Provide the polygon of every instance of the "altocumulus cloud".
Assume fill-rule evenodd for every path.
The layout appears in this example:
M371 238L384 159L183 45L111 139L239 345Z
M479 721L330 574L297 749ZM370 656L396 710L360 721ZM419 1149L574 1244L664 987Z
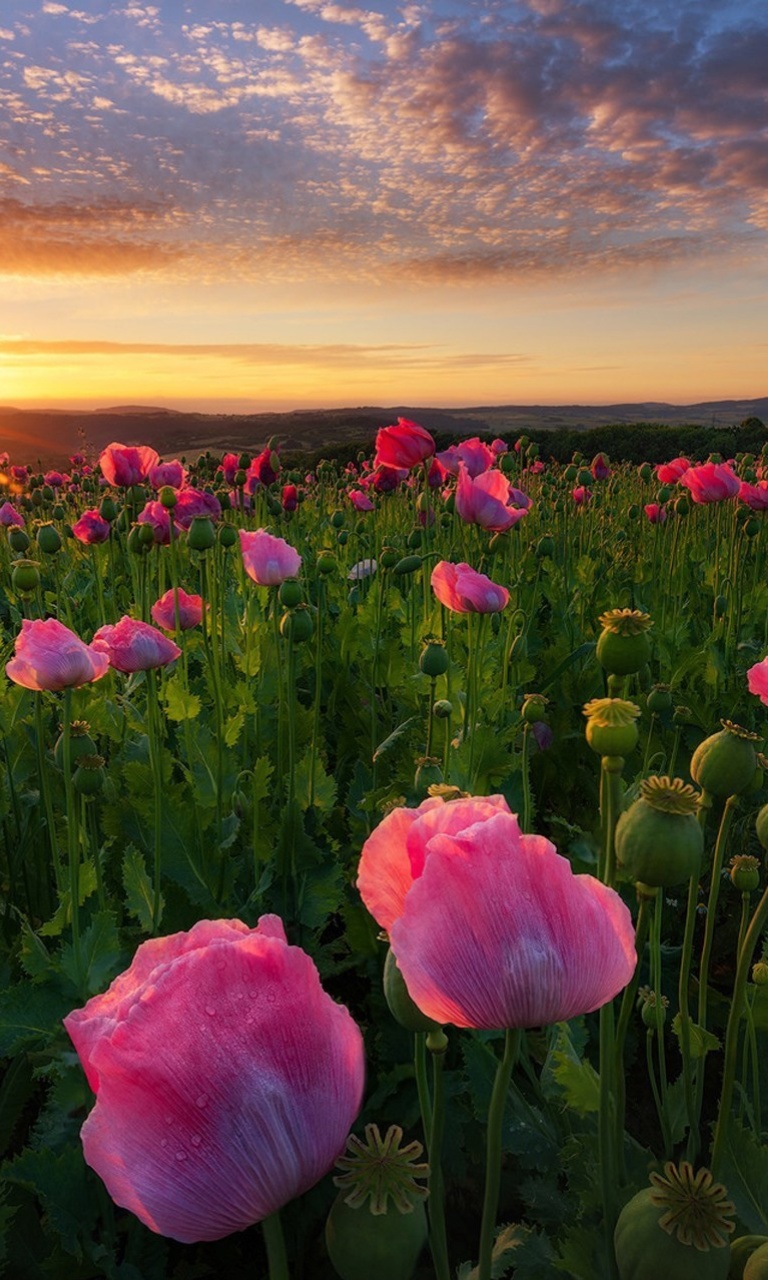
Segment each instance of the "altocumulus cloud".
M3 214L0 262L21 274L167 272L191 278L399 280L459 283L653 267L681 260L764 257L768 214L768 141L765 134L768 13L758 0L698 0L673 6L629 0L526 0L459 6L448 1L367 6L322 0L263 0L255 14L247 0L197 7L193 23L176 6L45 3L32 19L26 0L6 0L0 32L0 198Z

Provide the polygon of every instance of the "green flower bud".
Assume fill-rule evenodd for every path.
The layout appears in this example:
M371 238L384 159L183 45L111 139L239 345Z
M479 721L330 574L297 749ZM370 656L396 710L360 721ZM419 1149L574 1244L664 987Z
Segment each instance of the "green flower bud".
M437 640L431 639L426 642L419 659L419 667L422 672L432 678L442 675L447 671L449 664L448 655L443 644Z
M304 602L304 593L300 582L296 579L291 578L282 582L279 588L278 595L280 603L287 608L294 608Z
M36 538L37 543L41 550L46 554L52 555L57 553L61 548L62 544L60 535L53 524L48 523L40 526L37 531Z
M220 545L226 549L233 547L238 542L238 533L236 528L232 524L222 523L219 528L218 534Z
M194 516L187 534L187 542L190 549L200 552L206 551L214 546L216 538L215 528L211 518L203 516Z
M280 632L283 637L290 640L294 643L301 643L310 639L314 630L312 614L307 605L301 604L299 606L284 613L280 622Z

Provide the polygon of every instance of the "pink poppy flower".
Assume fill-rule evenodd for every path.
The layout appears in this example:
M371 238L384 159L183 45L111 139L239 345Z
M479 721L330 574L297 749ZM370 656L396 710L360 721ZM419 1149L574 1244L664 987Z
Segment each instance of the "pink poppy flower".
M94 682L105 675L109 666L108 659L92 645L87 645L58 620L52 618L44 620L23 620L15 645L15 655L6 665L6 674L14 683L31 690L57 691Z
M279 585L288 578L292 578L298 575L301 564L301 557L295 548L279 537L269 534L264 528L253 532L240 529L239 534L244 565L247 575L259 586L274 586Z
M596 480L601 480L609 478L611 474L611 468L604 454L598 453L593 460L590 468L592 476Z
M155 623L167 631L176 631L176 608L175 595L178 599L179 625L181 630L187 630L199 625L202 619L203 609L202 597L198 595L190 595L180 588L175 591L172 587L152 606L151 615Z
M361 1033L349 1013L323 990L315 964L301 948L288 945L282 923L277 916L262 916L253 930L239 920L200 921L189 931L143 942L129 967L107 990L67 1016L63 1021L97 1099L81 1130L84 1155L117 1204L132 1211L150 1230L185 1243L218 1240L264 1219L318 1182L340 1154L362 1103L364 1059Z
M495 461L496 455L493 449L476 437L450 446L447 450L436 453L436 458L446 473L458 476L460 464L464 463L470 476L474 478L489 470Z
M743 481L741 482L738 494L739 499L753 510L761 511L768 510L768 480L762 479L753 485ZM3 513L0 509L0 520Z
M678 482L683 474L691 465L689 460L683 457L679 457L666 464L661 464L656 467L656 474L660 483L667 484L673 484Z
M235 476L239 468L239 456L234 453L227 453L223 458L218 470L223 473L225 484L230 485L234 484Z
M85 456L81 453L72 454L69 459L71 466L75 468L81 468L85 462Z
M517 501L515 506L508 505L521 497L528 503L526 496L515 490L505 476L499 470L490 470L473 479L464 464L460 464L456 492L456 511L464 522L476 524L490 531L507 531L526 515L527 506Z
M290 483L283 486L281 502L284 510L290 512L295 511L298 506L298 491L295 484Z
M137 518L138 524L146 524L152 526L155 543L159 545L168 545L170 541L170 516L169 511L158 499L147 502Z
M694 502L701 504L705 504L732 498L738 494L741 482L728 464L707 463L701 466L688 468L681 476L680 483L689 489Z
M447 561L441 561L434 567L431 577L432 588L439 602L456 613L489 613L503 611L509 600L509 592L503 587L494 583L486 576L465 563L454 564Z
M754 665L747 670L747 674L748 688L751 693L757 695L763 704L768 706L768 656L760 662Z
M150 470L159 463L159 456L155 450L147 446L126 446L120 443L114 442L107 446L100 455L99 462L102 474L109 484L121 487L126 487L140 483L147 478Z
M10 467L12 477L19 483L24 483L30 474L31 468L27 465L15 465L15 464Z
M546 468L546 464L540 459L535 459L526 466L525 470L532 475L538 475L544 472Z
M572 496L574 503L578 506L584 506L588 504L592 497L592 494L590 490L584 486L577 486L572 491Z
M508 444L500 438L495 438L491 443L491 448L494 454L497 456L507 453L509 448Z
M14 526L23 527L25 523L24 518L9 501L4 501L0 507L0 526L8 528Z
M348 496L350 501L357 511L364 512L374 510L374 504L368 496L360 489L350 490Z
M665 506L657 503L649 503L644 506L645 513L651 524L660 524L665 522L669 516Z
M0 468L4 468L8 465L10 460L10 456L7 451L3 451L0 455Z
M198 516L207 517L216 523L221 517L221 506L216 496L194 488L186 488L178 493L176 505L173 509L174 523L185 531L189 529L194 518Z
M176 644L151 625L125 615L115 624L106 624L98 629L94 636L93 648L107 655L109 663L113 668L127 674L164 666L180 656L181 650Z
M187 473L182 463L178 459L167 462L160 462L150 468L147 477L152 487L156 490L166 486L181 489L186 481Z
M435 443L428 431L418 424L400 416L396 425L392 425L379 429L376 436L375 446L374 467L384 466L396 469L409 470L433 455L435 451Z
M55 470L51 470L44 474L44 483L54 488L61 488L65 482L65 478L63 474Z
M589 875L574 875L570 863L542 836L523 834L502 796L445 801L434 797L414 809L394 809L376 828L363 847L357 883L366 907L389 934L393 951L411 997L426 1015L438 1022L483 1029L547 1025L593 1011L613 998L629 981L637 964L631 914L617 893Z
M247 492L252 494L261 486L268 486L276 480L280 468L279 459L277 453L267 447L257 457L252 460L248 469L245 487Z
M110 534L110 524L100 514L96 508L84 511L72 528L73 535L81 542L87 545L99 544L107 541Z
M375 469L368 481L377 493L393 492L401 482L407 479L409 470L402 468L397 468L381 465Z

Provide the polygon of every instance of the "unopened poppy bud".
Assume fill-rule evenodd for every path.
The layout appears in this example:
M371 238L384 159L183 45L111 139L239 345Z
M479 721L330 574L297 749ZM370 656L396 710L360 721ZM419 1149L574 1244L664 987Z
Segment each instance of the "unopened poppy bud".
M241 468L236 471L234 478L235 487L241 488L245 485L247 478L247 471Z
M533 693L531 694L526 694L522 705L521 714L524 721L529 724L533 724L546 721L547 714L546 709L549 700L543 695L539 693Z
M215 528L211 519L204 516L195 516L192 521L187 536L188 546L193 550L204 552L213 547L215 543Z
M422 566L422 560L421 556L415 555L410 555L402 558L394 565L393 572L398 576L403 576L412 574Z
M316 564L318 574L327 575L333 572L337 569L337 559L331 551L322 551L318 556Z
M762 959L753 965L752 972L752 981L759 986L768 986L768 960Z
M648 695L646 704L649 711L656 715L660 715L672 709L672 698L670 686L667 684L656 684L651 689Z
M690 503L688 497L685 495L681 495L674 501L674 509L677 516L684 517L688 515L690 511Z
M449 1041L447 1036L440 1027L427 1034L426 1045L427 1049L433 1054L442 1055L447 1051Z
M439 719L447 719L451 716L453 709L451 702L446 699L439 699L434 702L432 710L435 717Z
M165 485L160 490L158 496L160 502L164 508L171 510L176 506L178 500L178 496L175 489L169 485Z
M114 499L107 494L102 500L99 506L99 513L104 520L111 524L116 518L118 514L118 510Z
M46 554L52 555L57 553L61 548L62 544L60 535L53 524L42 524L37 531L36 538L37 543L41 550Z
M379 565L385 569L392 569L397 564L399 557L398 551L391 547L384 547L379 557Z
M391 948L387 952L383 976L383 986L385 998L390 1012L395 1020L407 1030L415 1032L425 1032L439 1028L439 1024L422 1013L411 998Z
M104 758L99 755L86 755L81 757L74 772L73 779L73 787L77 793L86 796L92 796L97 794L102 790L105 779Z
M236 528L230 524L225 523L220 526L218 535L221 546L227 549L235 545L238 539L238 534Z
M449 665L449 659L444 645L439 640L429 639L425 645L419 659L419 667L421 672L434 679L446 672Z
M40 583L40 574L38 566L34 561L25 560L15 562L12 574L12 585L14 590L20 594L30 594L35 592Z
M280 603L287 608L294 608L304 602L304 595L302 587L299 581L294 578L290 578L283 581L280 586L278 594Z
M407 544L408 548L414 550L422 545L423 539L423 530L419 527L414 527L410 532L407 538Z
M8 540L11 550L17 553L24 553L29 549L30 543L29 537L24 529L18 526L12 526L8 531Z
M300 643L309 640L313 633L313 624L312 613L304 603L295 608L285 612L280 621L280 632L283 637L295 643Z

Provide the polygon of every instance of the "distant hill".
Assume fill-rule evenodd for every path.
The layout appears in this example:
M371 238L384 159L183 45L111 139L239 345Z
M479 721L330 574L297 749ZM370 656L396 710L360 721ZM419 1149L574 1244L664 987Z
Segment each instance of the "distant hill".
M768 397L715 401L682 406L656 402L603 405L512 405L465 407L451 409L405 406L383 407L366 406L278 413L230 414L191 413L153 406L127 405L90 411L30 410L0 406L0 452L8 449L14 461L38 461L45 465L59 465L77 450L92 457L112 441L151 445L165 458L210 451L257 451L274 435L284 451L312 453L345 445L370 446L377 430L402 416L417 421L431 431L459 437L470 435L493 436L535 430L587 430L594 427L645 422L727 428L753 416L768 422Z

